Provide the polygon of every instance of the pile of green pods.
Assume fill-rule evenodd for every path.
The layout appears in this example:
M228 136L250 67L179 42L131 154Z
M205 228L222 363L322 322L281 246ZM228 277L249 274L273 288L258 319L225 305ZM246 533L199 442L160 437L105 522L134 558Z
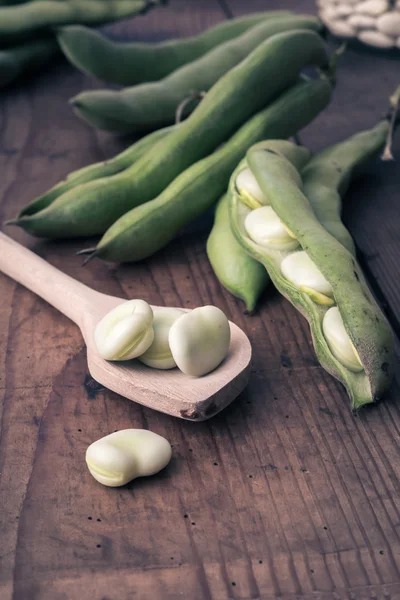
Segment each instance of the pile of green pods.
M310 64L321 68L328 67L329 55L321 37L313 31L301 29L277 34L263 42L240 63L218 80L189 118L149 149L129 167L117 174L81 184L62 194L42 210L31 210L12 222L37 236L57 239L102 234L121 217L129 219L129 211L156 198L163 192L167 193L169 184L190 167L202 159L213 161L220 151L213 153L221 144L232 138L226 145L230 150L221 149L226 162L231 154L237 162L249 146L261 137L245 139L239 130L251 117L274 101L278 102L281 96L298 81L300 71ZM315 85L304 83L309 91L309 108L306 97L301 103L302 108L305 104L304 116L299 112L292 118L291 112L279 110L279 122L287 120L289 126L287 135L292 135L296 130L310 122L329 101L331 92L330 84L324 78ZM235 164L225 162L224 187ZM137 260L136 256L130 254L128 248L124 257L113 258L109 256L112 260ZM205 165L200 165L201 177L207 182L207 170ZM283 71L281 66L288 56L292 57ZM269 85L259 86L262 80L268 81ZM224 192L222 187L214 201ZM190 182L192 186L196 183L192 175ZM179 210L174 219L179 223ZM141 258L147 253L144 247ZM168 233L165 223L162 229ZM37 199L36 209L41 204ZM278 130L277 135L284 135Z
M0 88L5 87L24 74L33 72L43 67L53 59L60 52L54 31L56 27L75 24L98 25L119 20L146 12L152 7L162 3L162 0L89 0L33 0L22 3L15 4L11 1L0 4Z
M115 91L107 89L83 92L72 98L71 103L76 113L94 127L121 133L142 132L174 124L177 109L184 100L192 96L194 92L200 93L208 92L216 82L269 39L280 33L300 30L319 31L321 22L314 16L290 15L265 19L241 35L217 46L205 54L175 70L159 81L153 81ZM279 65L282 74L296 62L295 52L288 48L286 56ZM271 54L265 59L271 64L277 64ZM226 87L226 93L230 93L230 88ZM287 65L282 70L282 64Z

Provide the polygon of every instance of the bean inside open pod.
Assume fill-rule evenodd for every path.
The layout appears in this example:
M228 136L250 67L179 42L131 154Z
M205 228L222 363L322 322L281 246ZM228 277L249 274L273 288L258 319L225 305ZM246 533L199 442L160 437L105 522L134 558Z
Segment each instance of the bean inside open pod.
M345 385L351 398L352 407L357 408L380 398L389 387L393 370L394 352L393 336L389 325L370 292L362 272L353 255L321 225L304 193L300 173L310 157L307 151L289 142L271 141L258 144L249 150L247 156L232 176L231 185L230 217L233 230L238 239L248 252L265 266L276 287L307 319L310 325L316 354L323 367ZM260 188L278 217L300 244L296 250L278 250L271 246L260 245L251 238L246 230L245 223L251 210L242 199L236 184L237 174L245 168L250 168ZM333 303L337 307L348 342L352 344L361 363L362 370L351 370L338 357L342 358L339 352L332 352L332 340L329 344L323 332L323 320ZM314 273L319 272L329 288L316 289L315 280L311 279L303 285L296 277L287 278L288 272L281 265L293 254L305 253ZM325 333L329 336L329 328L325 328Z

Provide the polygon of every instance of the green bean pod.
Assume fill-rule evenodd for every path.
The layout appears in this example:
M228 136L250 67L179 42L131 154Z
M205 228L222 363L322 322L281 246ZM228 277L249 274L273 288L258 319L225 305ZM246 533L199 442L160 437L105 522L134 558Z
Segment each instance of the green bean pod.
M165 140L161 140L131 167L120 174L81 185L61 196L47 208L31 216L26 216L14 223L35 235L52 238L86 236L102 233L127 211L156 197L183 171L192 164L209 154L236 131L245 121L280 94L297 80L299 71L309 63L325 67L329 61L325 44L314 31L298 30L275 35L261 44L241 63L220 79L189 118ZM260 85L260 81L266 81L269 85Z
M252 312L255 308L259 298L266 288L269 282L269 276L263 265L251 257L243 248L236 239L231 229L229 217L228 193L221 198L216 207L214 224L207 240L206 248L208 257L214 272L222 285L234 296L244 301L248 312Z
M302 188L302 183L297 170L293 168L293 162L281 143L278 147L272 142L266 142L249 149L247 158L235 171L231 180L231 191L230 216L233 230L238 240L249 253L266 267L275 286L306 318L310 325L316 355L322 366L345 385L351 399L351 407L355 409L379 399L389 387L393 372L394 344L390 327L371 294L362 272L353 255L323 227L317 218ZM296 254L297 250L282 251L256 243L250 238L244 225L246 217L251 211L243 202L235 184L237 175L248 164L262 191L281 222L300 244L299 249L305 252L331 287L334 295L329 304L313 293L308 288L295 286L281 272L282 261L288 256ZM342 364L332 352L324 335L322 323L329 306L333 302L337 306L347 335L360 361L361 370L355 372ZM346 178L350 177L352 169L347 163L341 181L336 181L337 189L346 184ZM359 166L362 161L348 152L347 157L350 163ZM378 125L378 131L387 132L387 125ZM376 145L376 130L371 133ZM290 153L296 152L295 147L290 146Z
M123 133L146 131L174 123L178 106L195 92L206 92L228 71L243 60L260 44L275 34L296 29L318 30L320 23L316 17L293 16L266 20L240 36L217 47L195 61L185 65L160 81L142 84L118 91L108 90L98 90L83 92L71 99L75 112L93 126L102 129Z
M107 38L102 34L94 29L78 25L72 25L60 29L56 35L61 48L68 60L81 71L88 75L125 86L160 80L184 65L199 58L217 46L242 34L252 27L267 19L293 15L288 11L266 11L224 21L193 37L169 40L158 43L116 42Z
M305 167L302 172L303 186L303 191L312 206L317 218L327 231L337 239L352 255L356 256L355 246L351 235L342 222L341 218L342 198L346 192L351 181L363 168L368 161L378 156L384 146L389 127L388 122L384 120L370 130L364 131L354 135L348 139L325 149L314 156Z
M202 214L220 198L227 188L232 170L251 145L267 137L289 137L312 121L320 111L326 107L331 97L331 86L325 78L320 80L306 80L298 83L284 93L268 107L261 111L244 124L226 144L209 156L193 165L178 177L156 198L128 212L112 225L104 235L92 255L107 260L118 262L138 261L148 257L163 247L187 224Z
M63 2L55 0L40 0L18 5L0 7L0 39L2 43L8 39L28 35L37 30L49 29L57 26L77 23L93 25L116 21L131 16L144 13L153 6L162 3L158 0L70 0Z
M47 64L58 54L59 50L58 45L55 38L47 37L49 38L38 39L4 49L0 49L0 88L5 87L24 73L38 69Z
M122 172L131 166L158 142L180 126L176 125L170 127L158 130L149 134L133 144L125 150L116 156L108 160L95 163L79 169L69 174L65 179L54 186L44 194L34 199L19 212L17 220L25 216L31 216L48 207L60 196L82 184L102 178L111 176ZM9 221L8 224L13 224L15 221Z

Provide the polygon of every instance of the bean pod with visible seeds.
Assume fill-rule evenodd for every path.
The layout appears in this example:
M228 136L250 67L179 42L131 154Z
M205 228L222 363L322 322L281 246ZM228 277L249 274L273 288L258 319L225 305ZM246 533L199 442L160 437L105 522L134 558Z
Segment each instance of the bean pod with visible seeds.
M98 90L83 92L72 98L71 102L77 114L95 127L121 133L140 132L172 124L175 120L176 113L178 106L195 92L207 92L222 76L248 56L260 44L275 34L297 29L318 30L320 25L318 18L294 16L266 20L240 36L217 47L195 61L185 65L160 81L142 84L118 91L108 90Z
M360 268L351 252L331 235L318 220L299 182L292 175L293 161L288 160L288 155L281 142L278 146L273 142L267 142L249 150L246 159L233 174L231 182L232 199L230 206L231 225L238 240L251 255L264 264L275 286L307 319L310 325L315 351L322 366L344 384L350 396L353 410L381 398L390 385L394 366L394 344L391 329L370 291ZM260 246L253 241L244 228L244 221L250 210L241 200L235 185L237 175L246 165L250 168L269 203L283 224L295 237L299 244L298 250L286 252ZM338 320L325 318L333 303L337 306L343 325L340 335L345 331L348 337L347 342L353 353L352 369L346 361L337 341L325 337ZM349 151L351 139L343 143L347 150L347 158L343 157L344 172L334 185L337 189L348 180L354 167L360 165L360 139L355 140L355 156ZM369 133L374 141L375 151L383 146L388 125L379 125ZM330 290L321 292L308 286L306 279L311 276L319 278L329 285ZM296 258L305 255L312 266L311 271ZM329 168L325 186L330 185ZM354 367L358 360L362 370ZM377 129L382 143L377 142ZM305 285L298 285L301 278L305 281ZM363 142L369 137L366 131ZM336 155L340 156L337 146ZM371 154L370 149L365 158Z
M293 15L288 11L268 11L244 16L222 22L193 37L169 40L157 43L117 42L104 37L101 33L93 29L79 25L73 25L61 28L57 33L57 38L61 48L65 55L72 64L85 73L107 81L126 86L151 81L156 81L163 78L184 65L197 59L215 47L240 35L252 27L267 19Z
M190 117L165 140L161 140L131 167L120 174L83 184L57 198L49 207L31 216L27 216L13 222L34 235L51 238L66 238L104 233L117 219L128 211L156 197L181 173L191 165L212 152L254 114L295 83L302 68L307 65L328 66L329 59L326 47L319 35L312 31L298 30L275 35L261 44L243 61L219 80ZM260 86L260 81L268 81L268 85ZM286 67L282 70L282 64L286 61Z

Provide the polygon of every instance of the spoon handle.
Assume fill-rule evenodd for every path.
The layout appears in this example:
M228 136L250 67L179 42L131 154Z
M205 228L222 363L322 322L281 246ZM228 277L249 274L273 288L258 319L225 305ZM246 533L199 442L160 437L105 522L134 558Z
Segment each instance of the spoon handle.
M93 304L95 297L98 293L60 271L35 254L7 236L0 232L0 271L7 275L42 298L80 326L84 311Z

